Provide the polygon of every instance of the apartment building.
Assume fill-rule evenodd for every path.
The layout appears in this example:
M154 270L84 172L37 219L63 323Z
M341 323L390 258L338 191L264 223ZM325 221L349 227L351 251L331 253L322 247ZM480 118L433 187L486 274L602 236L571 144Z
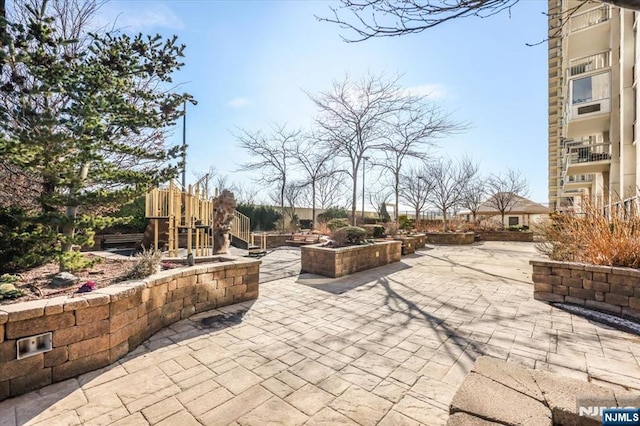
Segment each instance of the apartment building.
M549 129L548 141L549 206L558 210L577 209L585 196L605 203L637 196L640 185L640 150L636 149L636 141L640 136L640 127L636 120L637 103L636 86L640 71L636 66L640 51L637 31L638 13L595 1L587 2L576 0L548 0L548 53Z

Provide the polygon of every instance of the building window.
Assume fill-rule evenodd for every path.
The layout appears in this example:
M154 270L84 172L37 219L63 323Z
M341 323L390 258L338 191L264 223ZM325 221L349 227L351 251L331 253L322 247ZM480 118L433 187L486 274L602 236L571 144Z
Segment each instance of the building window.
M515 226L519 225L519 217L508 217L508 222L509 226Z
M576 79L572 80L572 105L605 99L608 99L610 95L610 85L609 72Z

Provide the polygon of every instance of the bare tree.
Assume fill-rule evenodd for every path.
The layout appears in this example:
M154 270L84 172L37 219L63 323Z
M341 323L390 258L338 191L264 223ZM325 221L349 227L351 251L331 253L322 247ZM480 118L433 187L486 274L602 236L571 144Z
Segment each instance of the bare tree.
M243 164L239 170L244 171L259 171L260 175L256 181L276 186L279 194L279 204L281 211L285 211L285 192L288 181L288 176L291 172L293 160L293 153L301 135L301 130L287 130L285 125L273 124L270 132L267 136L258 131L254 133L241 129L239 134L235 135L240 147L245 149L257 159ZM284 232L284 222L281 230Z
M469 17L476 17L485 18L506 11L510 13L511 8L520 0L407 0L400 1L378 0L340 0L341 4L338 8L330 7L332 17L316 17L318 20L337 24L342 28L355 32L355 37L349 38L341 37L348 42L357 42L376 37L390 37L418 33L449 21ZM640 0L596 0L601 2L617 6L622 8L640 11ZM584 0L569 10L569 16L588 1Z
M246 185L240 182L230 185L230 188L234 194L238 204L255 205L258 194L258 189L250 185Z
M398 212L399 206L401 173L404 160L409 156L417 159L426 160L428 154L427 150L435 145L435 139L458 132L464 129L466 125L451 120L448 114L435 104L428 102L426 96L409 98L405 109L396 112L390 120L389 132L384 139L381 149L384 154L384 159L380 164L391 176L395 199L394 211ZM397 213L394 221L398 221Z
M319 208L324 209L337 206L342 207L348 205L345 201L345 193L349 191L345 187L345 186L342 174L344 172L336 171L334 173L327 177L317 182L316 194Z
M385 188L376 188L368 193L369 202L378 214L379 218L385 222L384 213L388 216L388 212L386 212L386 205L391 197L392 193L383 189ZM390 220L387 216L386 221Z
M430 169L428 163L423 162L421 167L413 166L408 169L407 172L401 175L400 184L399 188L401 197L406 204L414 210L416 223L417 224L421 213L427 204L430 195L433 189L433 182L427 178Z
M490 176L487 182L487 186L489 197L486 203L500 212L502 226L504 229L504 218L506 213L510 212L520 199L528 193L528 183L526 177L519 171L508 169L507 173L494 174Z
M477 214L486 196L487 186L486 179L480 176L475 176L468 184L464 190L460 205L464 208L468 209L471 212L473 219L474 224L477 218Z
M300 181L295 182L289 181L286 185L284 191L284 199L285 203L282 210L283 216L283 229L284 227L284 220L285 214L289 217L291 225L295 225L296 213L296 207L298 207L305 187L304 183ZM280 194L276 192L277 193L272 194L272 199L277 202L279 201Z
M451 209L460 204L468 184L478 172L478 165L466 157L457 162L450 159L441 159L436 162L429 165L425 177L431 186L433 187L428 200L442 213L443 219L443 231L447 231L447 214Z
M330 162L334 156L334 153L325 147L318 148L318 140L314 135L310 135L304 140L297 144L295 148L294 157L300 165L305 175L305 179L301 184L310 186L310 193L309 197L311 202L313 230L315 229L317 220L316 215L316 194L319 181L327 178L332 175L336 170L331 167L334 163Z
M358 191L357 184L360 165L367 152L381 147L384 141L387 120L391 118L393 114L406 108L409 102L408 96L398 84L399 77L388 79L383 75L374 75L370 73L357 81L347 75L343 81L334 81L332 90L315 95L307 94L319 109L319 114L316 120L322 140L335 154L346 159L348 166L347 174L352 178L352 193L351 202L352 224L356 224L356 207Z

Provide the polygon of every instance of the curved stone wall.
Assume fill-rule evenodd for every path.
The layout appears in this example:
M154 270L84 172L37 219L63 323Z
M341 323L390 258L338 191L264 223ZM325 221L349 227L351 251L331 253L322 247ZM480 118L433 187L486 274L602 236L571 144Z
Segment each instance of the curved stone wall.
M259 260L235 259L186 268L164 271L140 281L128 281L74 297L59 297L0 306L0 400L17 395L103 367L121 358L163 327L199 312L257 298L259 293ZM17 339L52 331L52 350L17 360Z

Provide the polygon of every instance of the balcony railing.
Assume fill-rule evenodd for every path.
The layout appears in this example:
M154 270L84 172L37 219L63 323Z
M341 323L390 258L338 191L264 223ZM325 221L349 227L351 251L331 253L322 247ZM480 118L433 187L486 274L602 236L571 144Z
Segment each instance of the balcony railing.
M573 60L570 63L569 72L569 76L573 76L593 71L604 68L610 67L611 63L611 51L605 51L597 54L582 58Z
M567 181L567 183L585 183L592 182L593 180L593 176L592 174L589 174L585 175L572 175L568 176Z
M571 17L570 22L570 32L574 32L606 21L610 18L610 10L609 6L605 5L594 9L589 10L585 12L577 14Z
M568 145L568 164L572 164L590 162L609 160L611 159L611 143L601 143L599 144L580 145L574 146Z

